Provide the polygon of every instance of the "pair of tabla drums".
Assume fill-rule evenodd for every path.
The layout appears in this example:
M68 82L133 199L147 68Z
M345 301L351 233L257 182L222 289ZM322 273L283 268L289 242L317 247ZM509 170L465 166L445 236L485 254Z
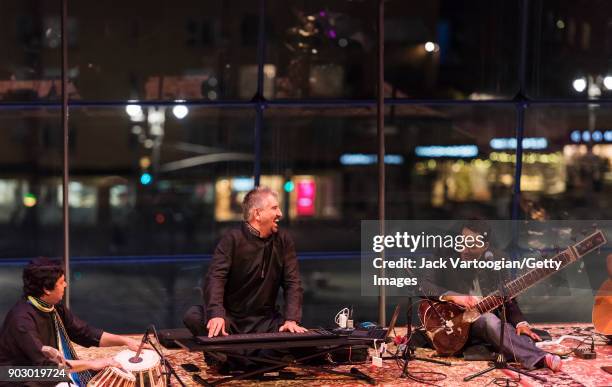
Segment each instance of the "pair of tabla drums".
M162 387L166 386L166 376L162 372L162 367L159 356L153 351L149 350L143 350L140 356L143 360L135 363L130 361L136 353L128 349L118 353L114 358L117 362L121 364L122 368L111 367L107 368L96 375L87 385L89 387Z

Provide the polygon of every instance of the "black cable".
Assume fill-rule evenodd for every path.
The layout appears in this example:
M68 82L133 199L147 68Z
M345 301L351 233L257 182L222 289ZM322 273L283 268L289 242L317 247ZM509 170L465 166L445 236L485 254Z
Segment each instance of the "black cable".
M401 360L400 352L400 346L396 346L396 353L393 353L387 349L385 352L390 355L391 355L390 359L394 360L398 370L403 370L403 364ZM419 378L409 373L407 373L408 378L423 383L432 385L437 386L424 379ZM444 378L435 381L440 381L446 379L447 376L444 374L433 372L430 373L435 374L441 374Z
M448 376L444 373L432 371L415 371L409 372L407 369L405 376L410 379L417 382L433 386L440 387L439 385L435 384L435 382L439 382L445 380ZM386 353L390 354L395 361L397 369L403 369L405 362L409 361L405 358L403 363L400 354L400 346L397 346L395 354L388 350L386 350ZM421 376L416 376L419 375L427 375L438 376L440 377L434 380L424 378ZM408 341L403 345L409 346L410 342L410 338L412 335L411 331ZM406 348L407 351L410 351L410 348Z
M607 342L611 341L612 339L611 337L597 332L595 332L592 334L599 336L599 337ZM604 345L606 344L602 344L600 345Z
M591 339L593 348L595 345L594 339L593 335L590 336L586 337L581 341L579 342L577 346L568 352L563 354L553 353L555 352L545 351L545 352L562 357L568 356L575 352L589 339Z
M444 373L432 371L416 371L408 372L408 369L405 374L407 378L420 383L437 387L442 387L434 383L445 380L448 376ZM385 353L392 356L389 358L385 358L386 360L390 359L394 360L398 369L403 369L405 362L409 361L406 358L402 363L402 358L400 355L400 346L402 345L397 345L395 353L391 352L389 349L385 349ZM411 332L406 332L407 342L403 345L409 346L413 334L413 330L409 331ZM430 380L416 375L427 375L438 376L438 378L434 380ZM419 299L410 305L412 307L417 304L422 302L425 300ZM410 351L410 347L405 350ZM411 324L411 320L409 323ZM384 354L380 354L381 356ZM394 333L395 335L395 328Z

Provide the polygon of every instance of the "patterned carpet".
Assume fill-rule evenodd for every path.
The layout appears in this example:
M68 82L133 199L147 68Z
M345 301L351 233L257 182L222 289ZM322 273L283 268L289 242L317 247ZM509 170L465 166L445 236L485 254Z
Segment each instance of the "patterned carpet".
M462 381L465 376L479 371L487 367L487 361L466 361L461 358L445 358L453 363L450 367L415 360L410 362L408 369L413 376L427 380L430 384L399 377L401 373L401 367L393 360L385 360L383 368L375 367L370 364L356 365L359 369L375 379L379 386L423 386L427 385L448 386L466 385L475 386L506 386L506 379L510 379L509 386L569 386L573 387L586 386L612 386L612 376L601 370L601 366L612 366L612 345L606 345L601 338L595 335L597 358L593 360L585 360L570 356L563 361L563 370L555 374L545 368L533 372L547 379L546 384L521 375L520 379L514 372L497 370L466 383ZM234 381L228 384L234 386L252 386L256 385L269 386L341 386L368 385L364 382L338 375L331 375L319 371L309 372L295 368L287 369L296 372L299 377L295 380L265 380ZM545 349L559 354L566 353L577 346L584 338L588 338L582 348L590 346L592 326L585 324L539 324L538 327L549 331L554 340L568 334L577 338L567 338L557 344L547 345ZM194 373L187 372L179 365L192 362L202 370L196 373L205 379L222 377L219 375L208 372L201 353L190 353L185 350L163 350L185 384L191 386L199 386L193 379ZM77 346L77 351L82 358L87 359L106 356L113 356L123 348L114 347L108 348L83 348ZM433 357L433 350L419 349L416 355L424 357ZM349 372L352 365L332 367L332 370ZM174 379L172 385L179 385ZM401 335L401 330L395 330Z

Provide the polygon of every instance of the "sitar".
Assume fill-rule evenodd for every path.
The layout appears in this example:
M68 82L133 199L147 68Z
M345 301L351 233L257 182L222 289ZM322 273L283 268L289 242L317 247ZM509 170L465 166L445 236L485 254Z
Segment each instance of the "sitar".
M419 308L419 317L436 352L440 355L450 356L460 351L467 342L471 324L479 318L482 314L490 312L502 305L504 301L497 290L486 296L474 308L466 309L452 302L436 301L422 301ZM560 269L582 258L607 243L606 238L602 231L597 230L579 242L567 248L549 259L561 262ZM506 301L514 298L530 287L553 274L556 270L551 267L531 270L513 280L503 283L503 289Z

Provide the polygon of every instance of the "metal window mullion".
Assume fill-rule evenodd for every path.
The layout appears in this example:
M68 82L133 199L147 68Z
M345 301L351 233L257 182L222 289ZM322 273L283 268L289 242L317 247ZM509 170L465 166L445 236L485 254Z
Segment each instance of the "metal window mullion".
M517 114L516 131L516 143L517 141L514 186L511 219L516 221L519 217L519 213L521 194L521 187L522 165L523 145L525 118L525 112L528 100L526 97L526 79L527 57L528 44L527 37L528 32L529 4L529 0L521 0L520 38L519 59L518 69L519 85L519 92L516 99L516 110Z
M273 100L260 103L253 101L189 101L180 103L191 107L208 108L254 108L258 105L277 108L321 108L328 107L332 108L353 107L371 108L376 106L377 100L373 99L351 100L304 100ZM494 100L439 100L417 99L400 99L386 98L385 105L391 106L397 105L432 106L459 106L463 105L474 106L488 106L517 104L516 99ZM0 102L0 110L20 110L45 108L50 109L61 109L63 104L55 102L32 102L4 103ZM558 99L530 99L521 102L527 105L549 105L570 106L587 105L595 102L592 100ZM94 108L111 107L124 108L128 101L81 101L71 100L67 106L72 107L90 107ZM172 101L151 101L138 101L141 106L170 106L177 104ZM595 101L599 105L612 105L612 99L600 99Z
M70 242L69 225L70 223L69 212L69 128L68 124L69 112L67 87L68 77L67 27L68 11L68 0L61 0L61 46L62 50L61 63L61 84L62 106L61 110L62 116L63 140L63 156L62 197L63 223L63 262L66 282L70 283ZM65 298L64 303L68 308L70 305L70 285L65 289Z
M256 103L255 108L256 115L254 133L254 164L253 168L254 184L256 187L260 185L261 169L261 148L263 124L264 119L263 114L265 107L265 102L263 94L264 86L264 73L265 51L265 9L266 4L265 0L259 0L259 14L257 48L257 89L253 101Z
M521 191L520 188L521 184L522 166L523 144L522 144L524 136L524 125L526 105L523 102L516 105L517 113L516 137L517 141L516 150L516 161L513 198L512 207L511 220L517 220L519 213Z
M378 79L377 86L377 127L378 149L378 207L379 229L379 235L385 235L385 168L384 159L385 151L384 120L385 116L384 105L385 101L384 96L384 0L378 0L378 7L377 31L378 35L378 58L377 75ZM378 321L382 326L386 326L386 295L385 286L379 287L379 302ZM381 279L385 277L385 270L383 265L380 270ZM385 260L384 250L381 254L382 261Z

